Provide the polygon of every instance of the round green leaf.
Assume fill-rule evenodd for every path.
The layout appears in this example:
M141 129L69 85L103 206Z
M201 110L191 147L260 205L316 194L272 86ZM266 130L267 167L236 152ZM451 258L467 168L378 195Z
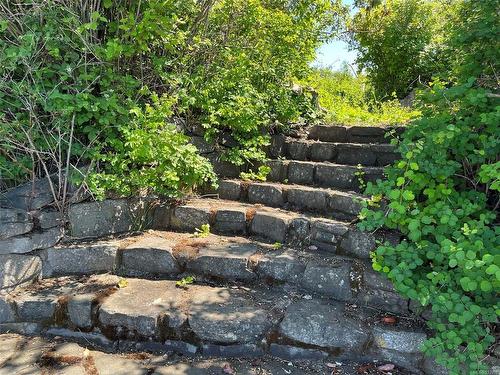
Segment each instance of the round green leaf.
M480 287L483 292L488 292L492 290L492 286L490 282L486 280L482 280L480 284Z
M415 199L415 195L411 191L407 190L404 190L402 194L404 200L410 201Z

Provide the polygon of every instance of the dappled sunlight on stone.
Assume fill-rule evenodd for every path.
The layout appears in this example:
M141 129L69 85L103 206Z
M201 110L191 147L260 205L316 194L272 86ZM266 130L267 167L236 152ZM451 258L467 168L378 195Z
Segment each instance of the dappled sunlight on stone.
M239 290L226 288L197 289L193 294L189 320L191 328L201 338L213 342L227 343L244 342L252 342L261 337L269 326L269 321L267 318L267 312L252 302L252 296L247 292ZM258 295L253 297L258 299Z
M27 256L12 254L7 255L0 255L0 293L8 292L14 288L36 281L40 276L42 265L41 258L34 256Z

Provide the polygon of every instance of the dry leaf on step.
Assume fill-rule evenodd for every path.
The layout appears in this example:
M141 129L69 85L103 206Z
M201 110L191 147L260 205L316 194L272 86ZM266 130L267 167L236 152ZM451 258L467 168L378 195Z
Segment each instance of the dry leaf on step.
M377 367L378 370L383 371L390 371L394 370L395 366L394 364L387 364Z
M231 374L229 375L235 374L235 371L234 370L229 363L225 363L223 367L223 372L226 374Z
M386 316L382 318L383 323L388 324L395 324L396 322L396 318L392 316Z

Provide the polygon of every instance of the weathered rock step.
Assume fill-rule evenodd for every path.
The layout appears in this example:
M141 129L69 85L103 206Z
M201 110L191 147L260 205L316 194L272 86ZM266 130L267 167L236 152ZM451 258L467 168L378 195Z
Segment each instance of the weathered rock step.
M334 162L338 164L376 166L384 166L392 163L401 157L396 150L394 145L388 144L371 144L322 142L307 140L299 140L290 138L279 140L273 140L273 147L270 152L273 158L284 157L291 160L312 161L327 161Z
M81 375L87 374L102 375L220 375L233 370L235 374L310 375L324 375L323 369L327 368L328 358L313 356L319 352L287 348L290 355L283 359L265 356L257 360L253 358L214 358L177 356L163 353L142 353L138 356L134 353L125 353L126 350L111 350L106 347L95 350L89 350L89 343L84 341L82 336L81 343L68 342L61 338L20 335L8 333L0 335L0 341L2 345L2 355L0 359L1 375L24 374L34 374ZM356 358L358 360L339 363L336 367L343 375L359 375L358 369L367 365L376 366L381 365L369 358ZM305 353L310 354L309 361L297 360L297 354ZM397 375L409 375L413 373L397 367Z
M44 333L76 339L84 337L99 344L108 343L124 348L131 347L138 351L150 351L165 352L174 350L194 354L198 352L209 355L215 351L228 356L242 352L241 356L261 356L265 353L285 350L286 346L312 350L319 355L340 354L357 355L370 353L381 358L400 358L406 367L420 367L423 359L418 350L427 336L416 321L409 325L407 319L399 319L398 324L385 325L380 314L373 311L338 302L328 302L317 300L293 299L276 289L214 287L199 285L190 285L185 288L177 288L174 281L154 281L139 279L120 280L116 276L102 275L89 278L60 278L44 280L38 284L18 290L3 298L5 308L11 315L2 314L1 330L31 322L47 328ZM80 330L88 333L74 332L70 330Z
M218 194L221 199L240 201L244 201L252 203L263 204L270 207L276 207L291 210L319 212L340 220L352 220L356 218L362 208L361 201L368 199L362 195L324 188L320 188L293 184L287 184L277 183L234 180L221 180L219 183Z
M218 199L192 199L182 205L175 207L171 212L169 229L193 232L204 224L209 224L215 233L246 235L256 236L270 241L290 244L294 246L304 245L305 246L314 245L321 249L335 253L343 246L349 249L350 253L361 258L369 258L369 253L376 245L374 236L357 230L355 226L348 223L285 210L258 205ZM393 233L385 232L380 234L382 240L389 240L397 243L400 238Z
M348 143L387 143L393 137L399 136L406 129L403 127L382 127L360 126L345 126L323 125L318 125L311 128L308 134L308 139L317 140L325 142Z
M374 182L378 179L383 179L383 167L364 167L345 165L326 162L300 161L292 160L270 160L265 163L272 169L267 176L268 180L274 182L283 182L295 184L318 186L357 192L362 191L367 182Z
M348 301L361 305L396 312L408 312L407 301L396 294L390 282L374 271L367 260L356 260L349 256L352 242L348 240L342 242L338 252L345 255L333 255L307 249L305 251L265 244L240 237L227 237L212 235L202 238L197 238L190 234L160 231L151 231L142 235L111 242L106 241L60 246L45 250L40 253L42 260L44 277L79 275L89 275L109 272L128 277L138 277L150 279L179 279L185 276L196 276L197 280L236 282L244 282L248 284L282 284L302 292L339 300Z

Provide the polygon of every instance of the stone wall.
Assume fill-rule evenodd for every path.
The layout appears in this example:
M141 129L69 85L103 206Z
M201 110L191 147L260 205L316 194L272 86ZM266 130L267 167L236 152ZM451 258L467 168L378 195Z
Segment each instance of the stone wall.
M100 202L80 202L72 204L66 212L62 213L54 208L54 201L48 184L44 178L0 193L0 294L8 292L15 288L37 280L42 276L42 262L39 255L42 250L50 248L63 241L75 239L102 237L114 234L152 228L154 220L160 226L164 221L161 214L162 207L155 199L127 199L107 200ZM157 210L159 214L156 219L153 213Z

